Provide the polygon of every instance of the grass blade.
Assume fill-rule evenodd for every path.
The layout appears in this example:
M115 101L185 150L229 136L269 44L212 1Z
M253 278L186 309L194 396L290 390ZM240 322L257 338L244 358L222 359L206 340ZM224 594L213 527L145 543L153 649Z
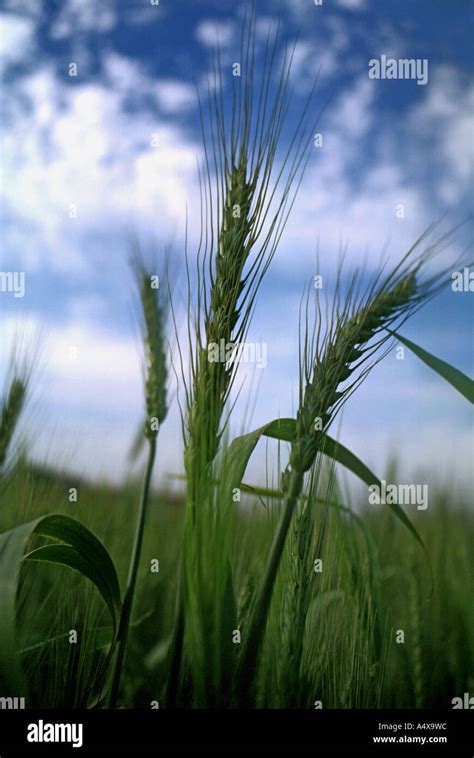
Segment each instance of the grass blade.
M387 330L393 336L407 347L422 361L430 368L437 373L450 384L472 404L474 403L474 381L467 376L458 369L433 355L398 333Z
M231 489L240 486L249 460L260 438L264 436L282 441L291 442L294 438L296 427L296 420L291 418L275 419L254 431L233 440L226 453L224 469L229 472L229 485ZM341 464L369 486L375 484L381 488L381 481L356 455L343 445L325 433L322 433L322 439L321 452ZM392 512L405 526L424 550L424 544L418 532L405 512L397 503L386 503Z
M48 515L26 524L22 524L0 536L0 680L2 684L2 696L20 696L26 692L26 686L16 648L15 633L16 603L21 566L24 560L45 560L72 568L86 576L95 586L100 593L110 612L115 626L120 612L120 593L119 584L114 565L108 552L92 532L75 520L63 515ZM61 544L46 546L30 553L26 552L31 539L36 536L42 536Z
M347 448L325 433L323 441L321 452L341 464L369 486L375 484L382 489L382 484L379 478L353 453ZM424 544L418 532L405 512L397 503L386 503L393 513L407 528L423 549L425 549Z

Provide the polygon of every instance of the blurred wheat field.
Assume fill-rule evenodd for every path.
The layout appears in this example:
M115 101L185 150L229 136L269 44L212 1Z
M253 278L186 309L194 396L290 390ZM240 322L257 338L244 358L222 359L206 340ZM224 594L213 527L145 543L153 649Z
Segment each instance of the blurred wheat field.
M369 510L359 512L368 534L357 527L351 517L333 510L328 515L324 547L320 553L325 571L311 574L302 646L295 660L289 653L289 638L297 620L284 587L292 573L292 549L288 548L270 617L258 674L258 707L276 708L364 708L450 708L452 698L472 690L474 665L474 611L471 603L474 575L474 519L468 503L451 500L449 493L439 491L434 497L429 513L414 520L432 561L434 587L431 595L430 577L423 551L410 540L391 515ZM102 604L86 580L59 567L42 567L40 571L26 568L19 603L19 649L28 650L20 656L30 677L30 707L90 707L96 701L100 687L98 674L110 641L110 621ZM155 642L168 639L172 624L177 577L177 547L183 524L183 502L153 498L144 544L134 621L126 663L121 706L146 709L163 699L166 683L166 651ZM68 484L22 467L8 489L0 496L1 532L15 526L18 513L26 521L52 511L76 517L103 539L114 560L120 577L124 579L131 547L130 513L136 498L133 489L120 491L98 486L81 487L77 504L68 502ZM262 570L263 558L270 544L272 517L258 502L239 513L232 546L237 572L236 592L242 612ZM366 539L369 535L374 552L375 572L371 578ZM181 706L191 706L193 696L183 688ZM78 644L69 644L69 629L78 629ZM405 632L404 644L396 643L397 629ZM149 570L153 559L159 559L159 573ZM56 639L52 642L35 648L43 639ZM219 640L208 640L209 644L219 646ZM97 631L105 629L105 641Z

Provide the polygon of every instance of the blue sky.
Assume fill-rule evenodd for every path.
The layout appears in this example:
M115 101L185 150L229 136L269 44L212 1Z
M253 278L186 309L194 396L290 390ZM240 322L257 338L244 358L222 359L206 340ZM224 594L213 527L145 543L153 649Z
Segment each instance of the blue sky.
M239 59L239 33L243 3L163 0L156 7L148 0L3 0L0 4L0 49L2 53L2 271L26 271L26 294L21 300L0 292L1 365L5 366L14 334L42 334L42 358L36 391L27 420L35 435L34 456L91 475L119 479L125 471L125 458L141 409L140 359L127 261L131 231L160 248L173 241L173 257L182 262L185 214L188 209L191 256L199 222L199 197L196 166L202 151L194 84L204 91L218 37L221 47L226 93L230 88L232 63ZM347 268L365 262L375 272L383 247L396 260L430 223L446 214L443 229L454 225L471 213L474 94L472 41L473 5L463 0L325 0L317 7L312 0L256 0L258 50L278 18L290 42L298 32L293 69L295 115L320 68L317 107L326 106L318 126L324 146L314 149L288 226L264 284L249 338L268 342L268 367L252 377L244 369L235 431L240 431L247 402L259 383L259 394L251 424L293 413L297 392L297 313L302 290L317 272L316 250L319 243L322 272L331 283L341 245L347 245ZM422 467L436 477L467 483L472 459L472 419L464 402L408 353L402 362L391 355L374 371L344 412L340 438L381 472L389 456L395 454L408 474ZM403 329L406 335L472 375L472 293L454 293L448 288ZM429 83L419 86L415 80L370 80L368 60L381 57L428 59ZM161 471L175 471L181 468L178 414L175 406L162 436ZM449 263L470 241L472 223L461 228L444 260ZM77 77L69 76L69 64L77 63ZM405 218L395 215L401 203ZM72 204L78 217L69 218Z

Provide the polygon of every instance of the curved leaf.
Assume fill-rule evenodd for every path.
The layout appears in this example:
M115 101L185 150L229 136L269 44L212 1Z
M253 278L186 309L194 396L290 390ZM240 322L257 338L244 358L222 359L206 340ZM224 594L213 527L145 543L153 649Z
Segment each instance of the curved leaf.
M285 418L272 421L245 435L235 438L227 449L224 456L222 466L223 473L226 478L229 491L239 487L243 479L248 462L255 448L262 436L265 436L283 441L291 442L294 436L295 428L295 420L291 418Z
M395 337L413 352L416 356L448 382L472 404L474 403L474 381L459 370L428 352L406 338L395 332L388 330L391 335Z
M355 455L350 450L328 435L325 435L323 448L321 452L330 457L337 462L341 464L369 486L376 484L382 490L382 484L378 477ZM397 503L385 503L395 515L408 529L421 546L425 549L424 544L418 532L405 512Z
M275 419L254 431L233 440L224 457L222 470L226 473L230 489L240 486L249 460L252 453L261 437L265 436L289 442L293 441L296 425L296 420L291 418ZM341 464L369 486L375 484L382 488L381 480L354 454L350 450L328 435L324 434L321 452ZM425 550L424 544L418 532L405 512L398 504L386 503L398 519L408 528L412 535Z
M66 566L78 571L92 581L100 593L110 612L115 629L120 611L120 588L114 565L108 552L92 532L72 518L61 515L48 515L19 526L0 536L0 681L2 685L2 696L21 696L26 690L21 665L16 654L15 629L16 601L20 571L24 560L44 561ZM28 546L33 536L43 536L60 544L46 545L27 553Z

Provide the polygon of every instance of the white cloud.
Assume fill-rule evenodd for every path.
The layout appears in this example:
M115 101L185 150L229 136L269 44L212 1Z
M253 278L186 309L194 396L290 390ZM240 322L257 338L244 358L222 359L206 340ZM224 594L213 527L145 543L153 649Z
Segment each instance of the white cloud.
M142 391L140 369L140 357L135 343L130 339L119 337L92 327L90 323L79 321L51 329L49 333L43 359L47 371L49 400L59 405L66 404L70 407L86 407L91 411L119 411L135 405L125 398L137 398L139 403Z
M331 76L336 66L337 61L335 53L329 46L321 46L315 52L314 45L307 41L299 40L296 44L294 50L292 64L292 81L297 90L302 92L309 91L319 73L322 78Z
M59 40L68 38L83 32L89 33L93 32L102 33L111 31L117 23L117 16L113 0L101 0L100 4L94 0L63 0L60 13L50 30L51 38Z
M148 91L160 100L168 111L184 109L191 90L174 82L147 79L138 67L116 55L108 62L107 77L113 86L97 83L63 87L50 67L44 67L23 80L18 90L31 102L31 110L15 105L12 124L4 127L3 150L3 198L9 213L14 214L17 229L22 222L35 227L45 252L38 251L34 259L24 247L16 252L22 259L64 269L81 266L88 252L80 249L80 235L89 228L119 225L123 229L139 224L151 229L159 227L160 236L170 235L183 224L186 205L198 208L197 160L201 153L201 147L185 138L180 128L155 116L148 110L143 110L139 117L123 110L124 98L134 92ZM70 204L76 207L77 218L70 218ZM77 238L77 250L71 243Z
M30 55L33 49L33 39L35 28L34 22L30 18L2 13L0 16L0 57L2 69L11 64L21 63Z
M148 96L155 100L161 111L167 114L178 114L186 109L197 105L197 99L195 87L189 83L170 78L153 79L146 74L140 64L116 53L109 53L104 60L104 66L106 78L114 92L123 97L132 94L140 93L141 97Z
M412 109L408 123L409 128L421 141L428 132L431 136L433 153L437 162L439 192L443 201L451 205L458 203L472 191L472 180L474 164L474 83L463 80L458 71L448 66L433 66L430 70L430 79L424 100ZM417 163L423 159L424 154L421 150L412 157Z
M161 79L154 87L154 91L161 109L165 112L171 114L175 114L196 106L197 98L195 89L192 85L176 80L171 79L167 80Z
M70 409L87 407L91 413L103 410L105 416L111 412L128 412L139 404L142 392L139 349L135 340L115 335L85 319L73 320L45 328L38 317L29 316L18 323L17 319L11 316L2 321L2 363L7 366L19 333L26 350L39 343L40 367L37 366L39 387L44 400L51 406L66 406Z
M207 47L215 47L217 44L221 47L225 47L233 41L236 29L234 22L219 22L211 20L203 20L197 25L195 32L196 39L202 44Z
M358 263L367 252L369 264L378 265L382 248L390 236L394 237L396 257L404 252L430 221L423 207L423 197L418 186L407 184L401 166L391 146L379 148L377 160L366 167L360 165L361 141L372 135L375 144L383 144L383 134L375 131L375 107L373 82L363 75L336 99L317 127L323 138L323 147L313 149L309 164L284 236L284 250L299 249L300 254L297 259L292 255L276 255L275 265L306 271L308 278L314 274L316 245L320 244L322 260L337 265L340 244L348 243L348 262ZM397 210L401 204L404 208L405 218L397 218ZM353 171L356 165L359 172L358 179ZM314 223L308 225L307 218L314 219Z
M317 127L323 138L323 147L314 149L274 265L292 271L300 271L307 279L314 274L316 248L319 241L322 259L330 267L337 264L339 248L344 244L348 245L347 262L356 264L364 258L370 266L379 266L382 249L394 260L399 258L431 223L441 216L440 206L433 205L429 192L439 191L444 199L455 198L459 202L467 197L472 174L472 104L474 88L462 90L460 79L451 70L442 76L435 72L426 93L409 111L399 129L380 117L375 98L376 88L366 75L360 75L329 107ZM437 173L436 181L427 178L432 161L427 162L426 140L428 136ZM453 244L437 265L453 260L461 251ZM368 158L366 140L370 140L372 157Z
M5 10L19 15L23 17L27 17L37 19L41 18L44 10L44 0L37 0L33 3L25 3L25 0L4 0L3 5Z
M347 9L354 10L364 10L367 5L367 0L337 0L337 4L342 7Z
M334 129L343 132L346 138L353 141L366 135L374 120L374 103L375 93L374 82L362 74L354 83L351 89L344 91L336 101L330 112L330 124L329 129Z
M326 19L326 31L316 45L313 41L306 39L298 39L294 47L291 71L292 85L300 92L309 92L318 76L318 80L321 86L334 75L340 63L340 57L350 43L345 27L336 16L331 16Z
M143 71L142 65L136 61L115 52L111 52L103 57L102 63L105 73L106 79L113 91L123 96L128 93L141 92L141 88L144 87L149 91L150 83Z

